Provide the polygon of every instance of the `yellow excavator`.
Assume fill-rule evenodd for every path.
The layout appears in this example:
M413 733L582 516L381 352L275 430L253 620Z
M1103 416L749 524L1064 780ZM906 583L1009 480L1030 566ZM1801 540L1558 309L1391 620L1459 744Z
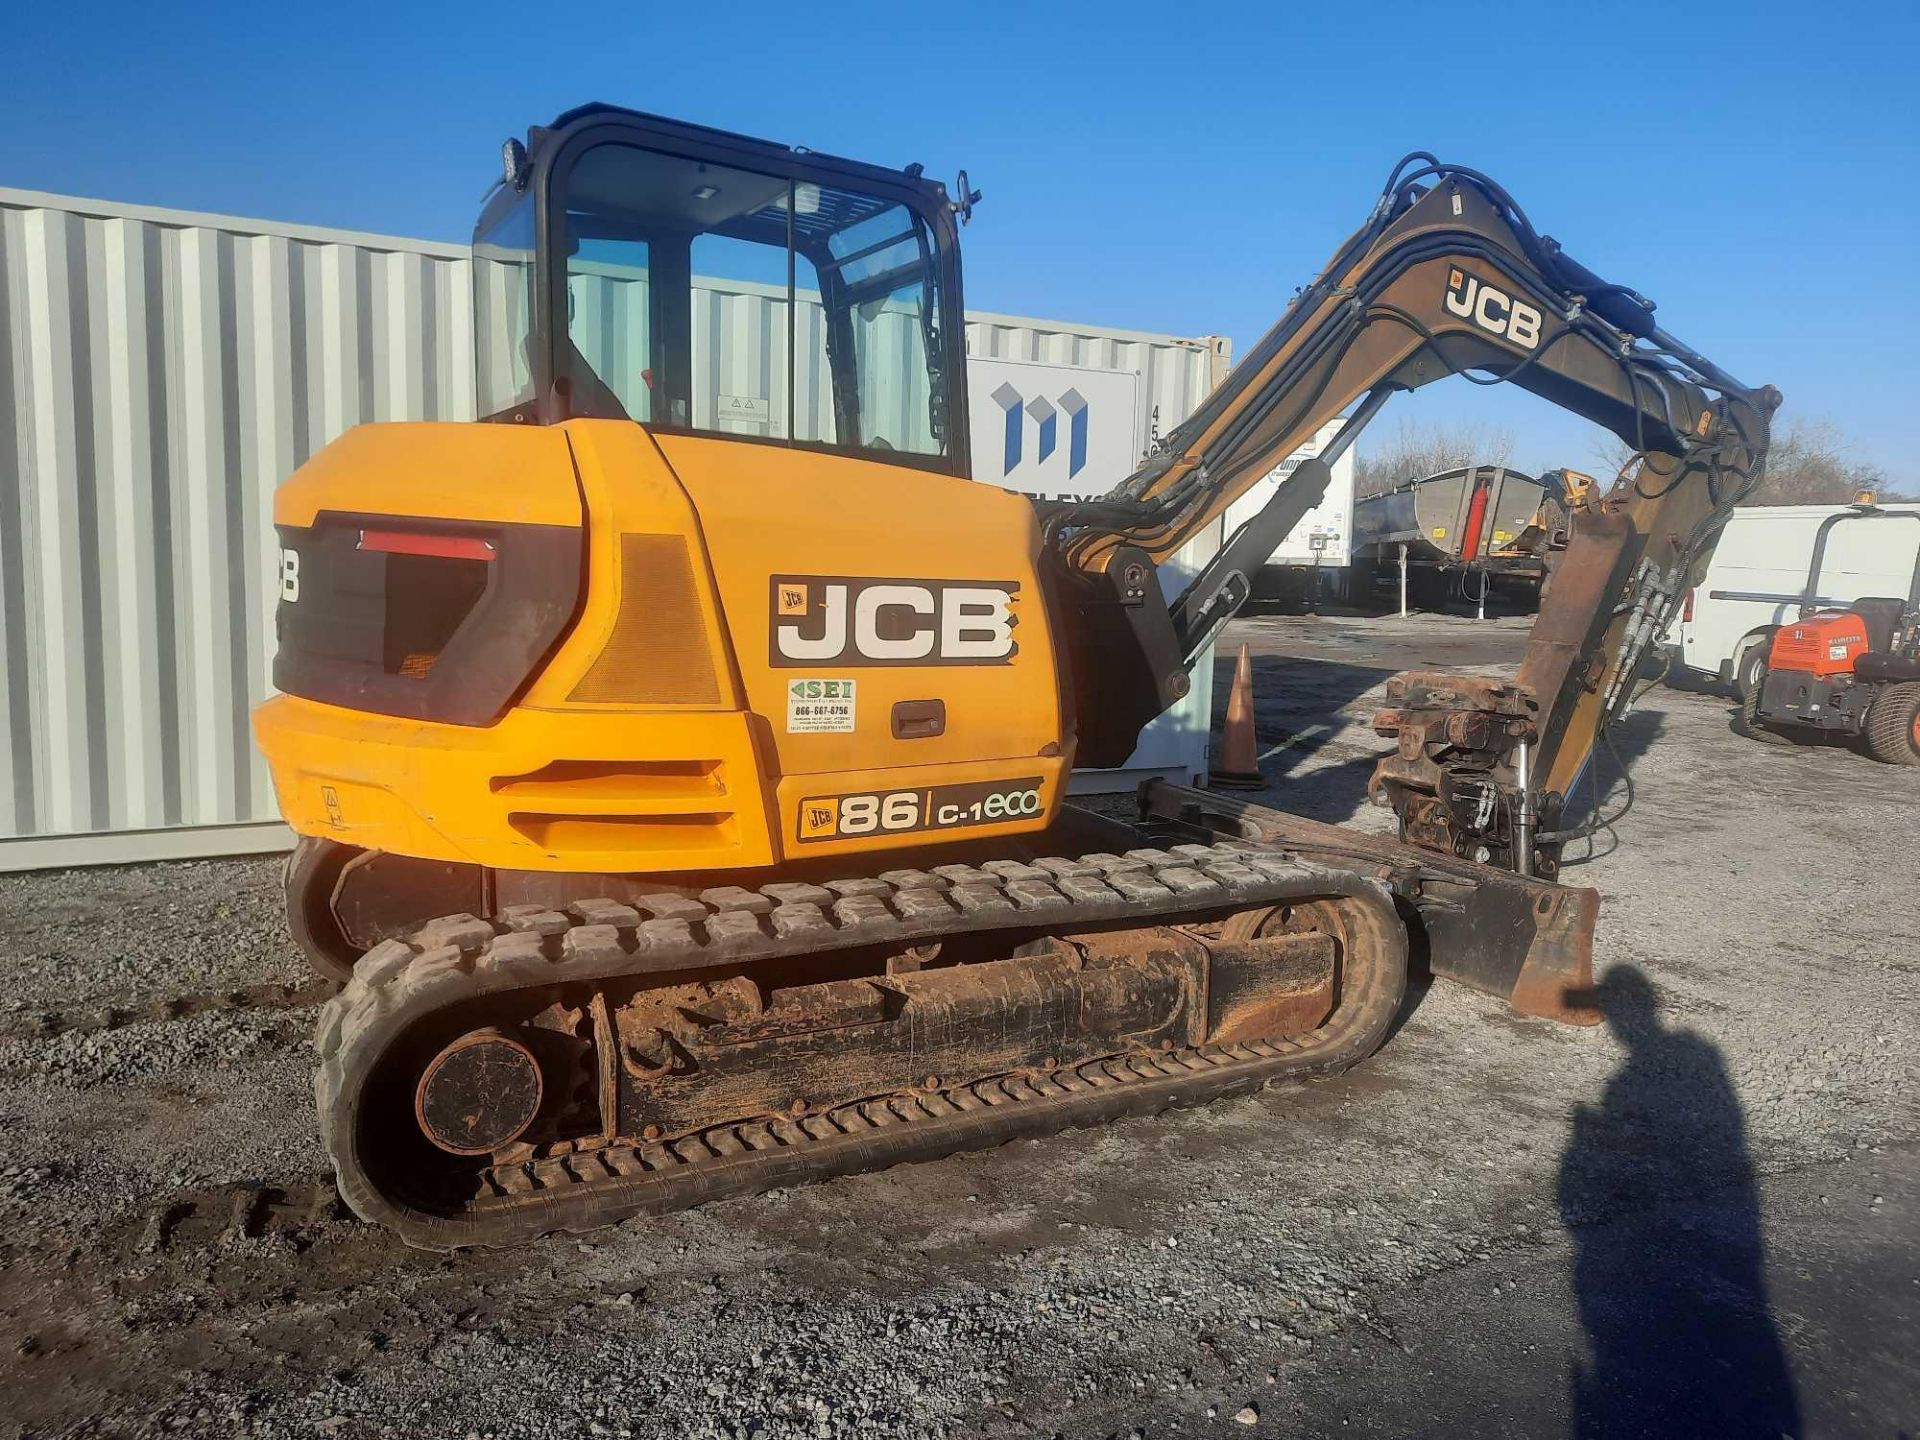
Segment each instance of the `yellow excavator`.
M971 481L958 228L979 196L967 186L595 104L510 142L474 236L479 423L367 424L335 440L280 487L277 691L254 720L298 847L287 868L288 917L314 965L345 983L319 1022L319 1117L346 1202L422 1247L489 1246L1341 1070L1383 1043L1415 960L1539 1015L1584 1022L1597 894L1554 881L1602 740L1733 505L1757 483L1778 392L1746 388L1655 324L1651 302L1574 262L1487 176L1416 153L1396 167L1367 219L1212 395L1111 494L1043 502ZM1330 466L1392 394L1454 375L1517 384L1601 424L1640 455L1630 475L1581 499L1514 682L1416 672L1390 682L1373 797L1399 816L1397 840L1159 782L1144 787L1133 823L1066 803L1070 770L1122 762L1145 724L1177 700L1266 557L1327 487ZM1339 431L1171 598L1160 565L1331 419ZM1079 445L1085 416L1063 401L1039 441Z

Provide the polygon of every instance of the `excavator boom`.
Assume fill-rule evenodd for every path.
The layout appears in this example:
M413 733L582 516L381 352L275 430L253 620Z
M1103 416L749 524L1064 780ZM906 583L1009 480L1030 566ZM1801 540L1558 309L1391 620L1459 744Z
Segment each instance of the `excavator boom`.
M1504 190L1484 175L1419 154L1400 163L1369 218L1207 401L1112 495L1050 516L1050 534L1090 611L1108 608L1113 573L1144 577L1331 421L1346 416L1334 439L1286 479L1176 599L1137 607L1125 632L1133 665L1082 708L1106 721L1087 741L1103 757L1125 745L1151 691L1162 705L1181 692L1185 672L1249 595L1252 574L1325 491L1333 463L1391 396L1456 374L1482 384L1514 383L1598 424L1632 446L1638 458L1608 495L1585 500L1544 597L1515 687L1427 676L1402 680L1381 727L1400 747L1378 772L1376 792L1396 805L1407 837L1428 846L1549 876L1557 869L1556 823L1606 728L1623 713L1634 668L1667 625L1731 510L1758 482L1778 391L1748 388L1655 324L1653 303L1626 287L1607 283L1539 234ZM1102 639L1112 649L1121 633L1108 616ZM1530 828L1533 845L1515 845L1514 827Z

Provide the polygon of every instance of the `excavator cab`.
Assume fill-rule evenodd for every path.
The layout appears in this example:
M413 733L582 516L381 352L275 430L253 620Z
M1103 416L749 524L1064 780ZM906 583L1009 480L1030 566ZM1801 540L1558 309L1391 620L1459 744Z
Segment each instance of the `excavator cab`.
M604 106L586 106L513 141L475 229L473 307L479 424L387 423L350 430L283 482L275 501L282 575L273 697L255 718L284 812L303 839L288 884L296 934L338 974L371 945L452 907L481 912L580 887L734 880L833 855L1040 831L1058 814L1072 757L1062 741L1061 665L1044 605L1039 520L1028 498L970 482L958 239L946 189L922 176Z
M708 434L865 457L955 475L968 473L962 309L957 241L947 191L912 168L892 170L605 106L586 106L504 146L504 173L486 203L474 234L479 414L501 422L551 424L579 418L631 419L658 433Z

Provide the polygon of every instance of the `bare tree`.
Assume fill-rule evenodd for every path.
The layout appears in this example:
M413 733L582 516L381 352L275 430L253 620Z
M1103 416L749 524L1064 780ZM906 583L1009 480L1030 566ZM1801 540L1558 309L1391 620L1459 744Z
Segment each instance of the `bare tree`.
M1851 458L1852 444L1830 419L1796 419L1774 433L1761 485L1742 504L1753 505L1805 504L1842 504L1853 501L1861 492L1873 492L1880 501L1892 501L1904 498L1893 492L1883 472L1877 466ZM1626 443L1610 438L1599 451L1604 479L1609 480L1634 457Z
M1853 500L1861 491L1882 492L1888 489L1886 477L1876 466L1851 458L1851 444L1830 420L1795 421L1773 438L1762 482L1748 503L1763 504L1820 503L1843 503Z
M1364 450L1355 457L1355 486L1358 499L1383 493L1406 481L1471 464L1508 464L1514 446L1512 432L1475 421L1423 424L1402 416L1394 430L1372 446L1363 441Z

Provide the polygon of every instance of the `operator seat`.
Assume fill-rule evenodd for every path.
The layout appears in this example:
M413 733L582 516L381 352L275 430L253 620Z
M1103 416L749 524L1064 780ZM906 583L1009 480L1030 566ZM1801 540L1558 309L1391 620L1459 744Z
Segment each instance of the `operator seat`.
M1849 608L1862 618L1867 634L1869 652L1883 655L1892 649L1894 636L1907 609L1907 602L1901 599L1885 597L1869 597L1854 601Z

